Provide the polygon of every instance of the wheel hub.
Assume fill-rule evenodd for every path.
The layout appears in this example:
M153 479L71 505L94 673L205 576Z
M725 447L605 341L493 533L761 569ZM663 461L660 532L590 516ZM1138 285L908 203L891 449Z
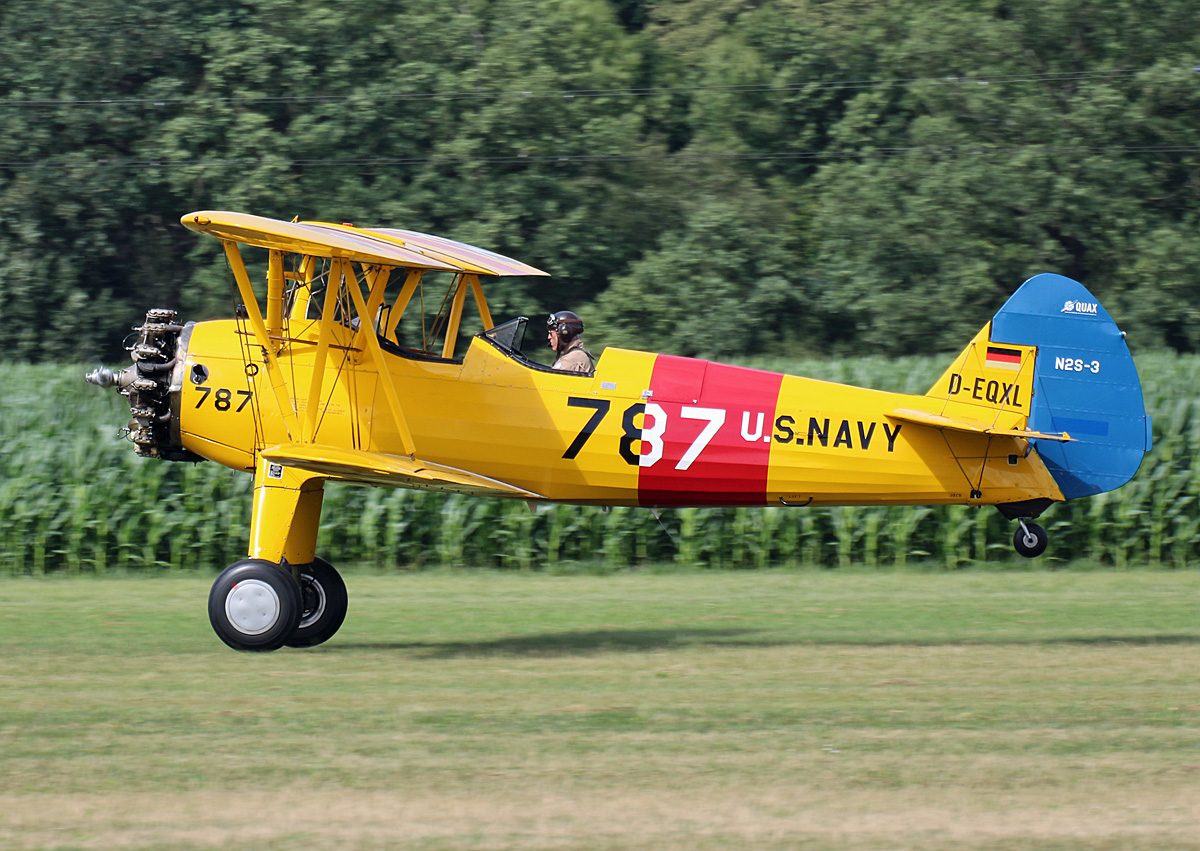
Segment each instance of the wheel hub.
M238 583L230 590L225 602L225 613L230 624L240 632L247 635L257 635L267 632L278 622L281 610L280 600L274 589L267 583L256 579L249 579Z
M312 577L302 574L301 579L301 588L304 608L298 628L306 628L319 621L326 610L326 594L320 583Z

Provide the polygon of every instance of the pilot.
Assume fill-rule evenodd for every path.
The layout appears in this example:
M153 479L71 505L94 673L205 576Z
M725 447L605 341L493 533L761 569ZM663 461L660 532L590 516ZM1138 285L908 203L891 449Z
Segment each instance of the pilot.
M593 371L593 358L590 352L583 346L582 337L584 326L581 319L573 312L564 310L551 314L547 322L549 347L555 351L557 356L552 369L589 374Z

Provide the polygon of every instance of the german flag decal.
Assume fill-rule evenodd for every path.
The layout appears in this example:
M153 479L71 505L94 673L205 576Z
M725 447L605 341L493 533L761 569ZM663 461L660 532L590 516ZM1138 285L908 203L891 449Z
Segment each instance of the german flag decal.
M1021 351L1017 349L1012 349L992 346L988 346L985 361L986 368L999 368L1019 371L1021 362Z

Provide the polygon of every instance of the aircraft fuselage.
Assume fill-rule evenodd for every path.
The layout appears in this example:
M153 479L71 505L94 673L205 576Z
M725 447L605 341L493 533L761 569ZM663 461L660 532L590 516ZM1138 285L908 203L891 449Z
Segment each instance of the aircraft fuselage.
M190 325L178 405L179 437L185 449L236 469L254 470L256 449L299 441L393 455L407 454L381 388L380 369L392 377L417 454L424 460L467 470L518 487L548 501L643 506L802 504L806 505L996 503L1063 497L1045 467L1020 439L926 429L886 416L898 407L930 408L928 397L883 392L700 360L611 348L601 356L593 376L549 371L476 336L461 361L384 350L377 361L356 330L338 324L319 399L308 399L318 334L318 320L292 320L277 352L300 429L315 404L313 434L290 434L265 369L254 367L260 347L235 320Z

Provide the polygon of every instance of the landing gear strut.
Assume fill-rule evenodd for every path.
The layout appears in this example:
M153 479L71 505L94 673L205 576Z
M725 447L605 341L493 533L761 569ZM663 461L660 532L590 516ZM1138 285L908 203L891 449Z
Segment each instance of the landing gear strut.
M210 622L217 635L231 648L246 651L273 651L283 646L310 647L324 642L335 634L343 622L347 608L347 596L344 582L331 565L319 559L298 569L299 581L292 573L291 569L264 559L245 559L235 563L222 572L212 586L208 606Z

